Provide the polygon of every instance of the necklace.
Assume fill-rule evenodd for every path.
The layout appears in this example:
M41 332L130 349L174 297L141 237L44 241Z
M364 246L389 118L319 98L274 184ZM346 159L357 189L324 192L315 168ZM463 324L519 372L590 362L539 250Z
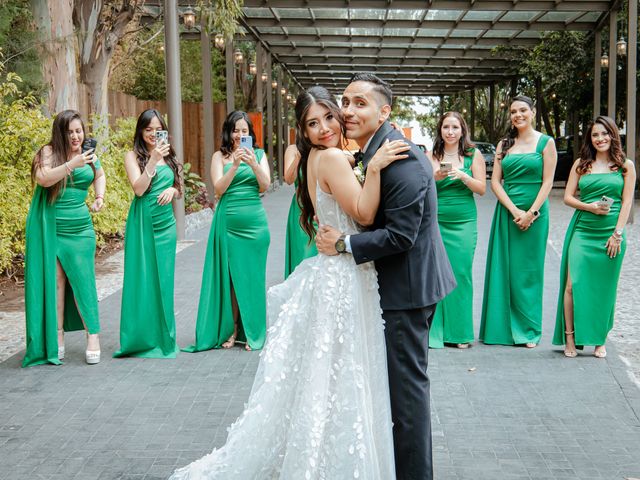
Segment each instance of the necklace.
M453 153L449 153L445 151L444 150L444 155L448 157L453 157L457 158L459 157L459 153L457 152Z

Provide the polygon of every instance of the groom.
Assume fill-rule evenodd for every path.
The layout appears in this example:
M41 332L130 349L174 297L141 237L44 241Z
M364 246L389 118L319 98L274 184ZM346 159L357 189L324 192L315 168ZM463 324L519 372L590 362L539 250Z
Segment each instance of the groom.
M408 159L396 161L381 172L381 204L371 229L359 234L346 236L329 226L320 226L317 237L318 251L329 256L351 252L357 264L374 261L377 272L385 329L397 480L432 480L433 474L430 416L430 387L427 373L429 328L437 302L446 296L456 285L438 228L436 189L431 166L420 149L407 140L411 147ZM388 84L373 74L360 73L353 76L342 97L342 105L347 137L356 141L363 153L362 160L365 170L369 161L384 142L404 138L388 121L393 98Z

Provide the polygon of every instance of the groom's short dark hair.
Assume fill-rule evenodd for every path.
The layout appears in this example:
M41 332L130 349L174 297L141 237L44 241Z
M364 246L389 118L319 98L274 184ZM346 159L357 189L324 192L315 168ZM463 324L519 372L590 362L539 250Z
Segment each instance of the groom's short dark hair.
M393 94L389 85L383 80L377 76L371 73L356 73L350 78L349 84L360 81L369 83L374 85L374 90L377 94L381 96L385 103L391 106L393 105Z

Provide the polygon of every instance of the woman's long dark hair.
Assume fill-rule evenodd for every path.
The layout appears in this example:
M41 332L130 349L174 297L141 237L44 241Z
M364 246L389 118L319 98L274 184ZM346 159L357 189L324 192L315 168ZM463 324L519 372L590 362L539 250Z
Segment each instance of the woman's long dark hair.
M67 162L71 151L71 147L69 137L69 126L72 121L79 120L82 126L83 133L86 140L86 132L84 123L79 112L72 110L64 110L56 115L52 125L52 131L51 138L48 143L39 149L33 160L31 170L31 176L32 184L35 184L37 172L43 165L43 149L48 145L51 149L51 158L50 167L55 168ZM47 196L49 203L54 203L62 190L66 187L67 175L62 180L47 188ZM95 177L95 165L89 164L93 171Z
M518 136L518 131L515 126L511 125L505 137L500 140L501 148L501 152L495 156L498 161L502 160L507 153L510 148L515 144L515 140ZM534 108L534 102L530 97L522 95L517 95L511 99L511 104L518 101L526 103L533 112Z
M444 155L444 147L445 143L441 132L444 121L450 117L456 118L460 123L462 134L458 144L458 154L463 157L471 154L475 145L471 141L468 127L464 119L460 113L455 111L450 111L444 113L439 120L436 130L436 134L432 153L434 160L441 161Z
M134 145L133 150L136 157L141 174L143 172L149 160L151 152L148 151L143 135L143 131L147 128L153 119L157 118L160 123L163 130L168 130L167 126L160 112L155 109L149 109L142 112L137 119L134 136ZM173 186L181 195L181 180L182 168L177 161L175 152L170 145L169 155L163 159L174 173L174 181ZM149 191L153 180L149 184L147 191Z
M250 136L253 138L253 149L260 148L257 144L257 139L250 119L246 112L237 110L230 113L226 118L223 125L222 130L221 152L226 156L230 155L233 151L233 143L232 134L235 128L237 121L241 120L245 120L248 126Z
M583 137L583 143L580 153L580 161L576 169L577 175L584 175L590 170L593 163L595 161L597 152L594 146L591 138L593 127L597 124L603 125L610 137L609 159L614 164L609 167L611 171L621 170L624 175L627 170L624 166L626 161L626 157L621 145L621 141L618 129L613 119L607 116L598 116L589 126Z
M308 156L313 148L323 149L327 147L312 144L306 134L305 122L309 109L313 104L319 104L327 108L340 123L343 137L345 132L341 111L334 97L324 87L314 86L303 92L297 97L295 109L296 121L296 146L301 156L298 169L299 185L296 192L297 200L301 210L300 225L311 240L316 232L313 220L315 213L314 207L309 192L307 177Z

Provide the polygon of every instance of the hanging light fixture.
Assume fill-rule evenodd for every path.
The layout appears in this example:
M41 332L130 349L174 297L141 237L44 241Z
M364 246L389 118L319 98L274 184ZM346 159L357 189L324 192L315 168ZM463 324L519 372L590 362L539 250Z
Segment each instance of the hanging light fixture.
M624 38L625 37L621 36L616 45L616 50L618 55L622 56L626 56L627 54L627 43Z
M243 55L242 51L238 48L236 48L234 52L234 61L236 64L240 64L242 63L244 58Z
M500 108L505 108L506 106L507 105L503 102L500 102Z
M605 53L603 53L600 60L600 64L602 68L608 68L609 66L609 58L607 54Z
M268 78L267 74L264 71L261 75L261 80L263 83L267 83L266 82Z
M272 88L275 89L277 88L278 84L279 83L275 80L274 79L271 83Z
M192 8L191 6L188 6L182 15L184 24L186 28L190 30L191 29L195 26L196 18L196 13Z
M462 113L465 114L467 113L467 109L465 108L463 108Z
M557 97L556 93L552 93L551 97L554 101Z
M214 38L214 44L216 48L220 50L224 50L225 46L225 40L223 35L219 33L217 33Z
M289 94L286 95L286 100L290 102L292 100L292 96Z
M287 92L286 88L282 87L284 88L281 88L281 93L284 97L285 96Z
M257 73L257 67L255 63L253 62L252 61L249 65L249 74L252 75L256 75Z

